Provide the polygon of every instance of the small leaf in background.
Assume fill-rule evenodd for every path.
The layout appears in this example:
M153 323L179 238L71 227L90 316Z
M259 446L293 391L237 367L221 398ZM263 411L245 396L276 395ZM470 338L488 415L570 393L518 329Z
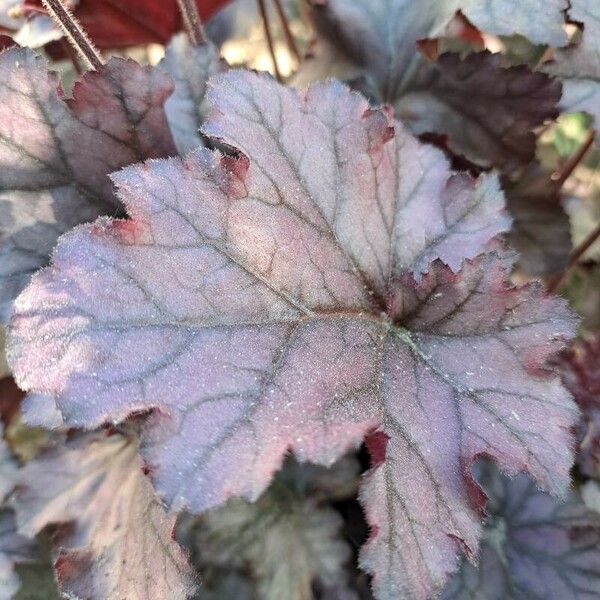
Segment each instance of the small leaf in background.
M529 276L547 275L559 273L566 267L572 247L569 220L562 205L559 186L551 177L552 173L537 163L531 163L514 182L505 177L503 186L506 194L508 210L513 218L513 225L509 235L510 246L519 252L518 265Z
M16 564L28 562L34 560L36 551L34 542L21 535L17 532L14 514L11 510L4 508L0 508L0 600L12 600L19 589L21 585L21 581L16 571Z
M512 474L527 469L544 488L561 495L567 489L572 458L570 429L579 414L560 382L543 370L546 359L574 334L574 320L563 301L546 296L540 286L511 287L506 281L509 262L495 237L509 226L497 177L452 174L440 150L420 144L398 124L392 126L387 110L371 110L365 100L337 82L316 85L302 95L263 76L233 70L213 81L209 97L214 109L202 131L237 151L237 158L200 148L184 159L153 161L114 175L131 221L100 220L63 237L54 255L54 266L39 273L17 301L11 327L9 358L22 388L55 396L67 425L90 428L152 409L142 444L157 488L172 510L203 511L237 495L256 501L290 449L297 459L328 466L377 429L382 440L378 464L363 481L361 499L374 534L362 553L362 566L374 576L375 594L383 600L403 594L423 599L437 592L458 564L461 550L475 555L481 530L477 500L468 470L474 458L486 453Z
M9 375L10 372L6 360L5 345L6 335L6 331L4 326L0 324L0 379L1 379Z
M23 9L24 0L0 0L0 31L4 34L10 35L16 44L33 48L38 48L61 38L63 34L48 15L41 14L37 12L33 13L27 18Z
M596 263L590 263L588 264L582 264L573 269L564 283L561 288L561 294L567 298L572 306L582 318L580 327L583 331L588 332L600 329L600 265Z
M563 83L563 98L561 102L561 108L567 112L586 112L596 119L596 128L600 123L600 4L595 0L570 0L570 6L567 12L567 20L574 23L583 23L584 28L569 47L557 51L554 61L546 67L547 72L559 77Z
M458 10L477 28L488 33L507 35L520 33L534 42L560 46L566 42L566 36L563 30L563 10L569 6L566 0L527 0L516 4L510 0L495 0L483 4L478 0L425 0L417 4L409 0L374 1L364 0L315 0L313 14L319 27L327 32L358 63L363 65L374 80L383 100L390 101L398 97L409 84L421 59L417 52L417 42L422 39L443 37L449 24L454 18Z
M578 429L579 447L577 458L580 469L585 475L600 479L600 330L593 334L586 336L576 342L569 350L564 352L557 363L564 383L571 392L583 413L581 422Z
M58 590L54 575L51 547L49 536L43 534L36 537L37 548L29 561L16 563L16 571L21 581L21 585L18 591L11 600L62 600Z
M101 432L79 435L65 445L52 448L24 466L20 473L20 486L12 503L16 511L19 531L33 537L50 525L69 524L66 532L56 538L56 571L61 591L74 597L113 600L132 598L147 600L184 599L189 597L194 587L193 575L183 552L173 539L174 518L168 517L143 472L135 440L117 434L109 436Z
M49 73L46 62L29 50L12 49L0 54L0 219L0 321L8 318L13 300L29 280L31 274L48 262L50 253L58 237L80 223L93 220L100 214L116 215L122 210L113 193L108 173L146 158L173 155L175 151L162 106L173 89L167 75L129 60L113 59L100 71L87 73L75 86L73 99L63 100L56 74Z
M512 480L502 475L490 463L480 466L478 478L488 496L486 524L478 567L464 561L461 571L455 576L442 596L443 600L592 600L597 597L600 586L600 515L588 509L574 492L562 503L540 491L532 480L521 474Z
M235 498L223 507L209 511L200 518L195 528L194 543L198 548L207 572L216 567L250 572L256 581L256 596L262 600L312 600L314 586L324 589L344 588L347 577L346 564L351 556L350 548L341 538L342 518L335 510L318 502L312 494L307 494L302 481L320 488L319 476L325 479L330 471L336 478L337 465L330 470L310 466L310 472L303 472L303 467L292 461L288 461L266 492L254 504ZM343 469L337 477L344 480L347 474ZM325 487L322 500L329 495Z
M530 162L535 154L536 138L532 129L558 116L557 104L561 95L560 83L541 73L532 72L526 65L504 68L502 55L484 52L469 55L462 59L456 54L443 54L435 63L423 70L394 104L396 115L406 123L416 135L435 133L447 136L448 148L454 153L481 167L495 166L506 171L511 171Z
M556 105L560 98L560 83L523 65L506 69L502 56L487 53L471 54L461 58L456 54L444 54L435 62L427 61L417 47L448 34L451 26L455 26L457 10L481 31L505 35L520 33L537 42L563 44L566 40L562 27L562 12L568 5L563 0L518 2L499 0L483 4L477 0L428 0L418 3L407 0L378 1L364 0L327 0L314 2L313 15L317 27L328 46L333 45L346 55L343 62L350 58L363 69L362 74L374 100L393 105L399 118L406 122L416 134L435 134L447 137L447 148L482 168L495 166L509 172L533 160L535 147L534 128L558 115ZM301 74L296 81L306 81L306 74Z
M192 47L186 34L180 34L173 38L167 47L165 56L159 66L171 76L175 83L175 90L165 103L165 111L178 152L182 155L192 150L203 143L200 133L200 128L206 116L207 109L205 98L209 78L213 75L224 70L227 65L220 59L218 50L209 42Z
M18 474L18 466L11 452L9 447L4 438L4 427L0 422L0 506L16 485Z
M57 427L55 431L50 431L35 425L30 425L23 420L23 407L25 403L25 398L21 404L21 411L12 420L6 431L5 436L15 456L21 461L29 461L39 454L40 451L50 445L58 443L64 443L64 431Z
M23 393L16 385L11 377L0 379L0 414L4 428L0 423L0 432L3 436L0 441L6 469L12 467L16 475L16 462L11 458L11 454L20 461L27 461L34 457L42 447L61 439L60 431L52 433L44 429L38 428L38 425L48 426L51 403L45 401L42 407L43 411L29 424L23 422L23 407L27 403ZM1 493L2 484L11 486L14 478L5 473L4 478L0 483L0 491ZM6 487L4 496L10 490ZM61 425L56 422L56 429ZM3 494L0 493L0 503Z
M21 416L23 424L30 428L43 428L46 430L58 430L62 428L64 424L61 413L59 411L54 397L40 394L27 394L23 400L21 406Z

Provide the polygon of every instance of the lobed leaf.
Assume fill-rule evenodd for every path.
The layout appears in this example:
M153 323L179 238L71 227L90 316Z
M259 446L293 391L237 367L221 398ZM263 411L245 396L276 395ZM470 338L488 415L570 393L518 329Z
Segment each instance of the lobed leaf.
M480 478L485 491L489 494L487 522L478 567L465 562L444 593L443 600L488 600L494 598L512 600L591 600L596 597L600 584L600 516L586 508L580 498L572 493L564 504L540 491L532 481L523 474L512 480L502 476L488 464L483 467Z
M558 117L557 105L561 97L561 84L542 73L533 72L526 65L504 68L502 55L483 52L470 54L465 59L456 54L444 54L428 68L422 70L403 95L398 98L394 106L397 116L409 125L414 134L420 135L433 132L446 136L448 147L452 152L482 167L496 166L506 171L511 171L530 162L535 153L536 139L533 129L548 120Z
M278 600L282 598L301 600L312 598L314 586L318 584L319 589L345 588L346 578L344 567L350 556L350 548L341 538L342 519L338 512L327 506L319 505L315 498L304 494L296 485L295 474L308 479L312 476L291 465L290 472L288 463L266 492L253 504L235 498L224 506L207 512L197 527L194 543L198 546L206 563L212 566L219 565L228 570L236 568L252 572L256 580L257 596L264 600ZM322 469L323 473L314 473L325 477L331 471ZM292 482L285 482L287 476Z
M458 12L483 31L502 35L523 34L538 43L562 45L566 40L562 27L563 14L569 3L562 0L554 0L550 3L539 0L515 3L508 0L495 0L483 3L477 0L429 0L417 3L406 0L320 0L314 2L313 15L327 47L331 41L341 55L330 67L335 72L350 59L362 68L367 87L376 102L390 103L415 134L433 133L448 137L448 149L483 168L494 166L510 171L531 161L534 155L535 139L532 130L547 120L557 117L556 103L560 100L560 85L544 74L532 72L526 65L504 69L501 56L487 53L473 54L461 59L456 55L444 55L431 64L418 49L418 43L443 36Z
M11 49L0 54L0 211L0 319L7 320L12 301L27 283L32 273L47 263L49 255L58 237L79 223L93 220L101 214L117 215L121 209L114 195L107 174L126 165L151 157L173 155L175 151L162 106L173 88L164 74L129 60L112 59L101 72L88 72L75 86L73 99L63 100L56 75L48 72L45 61L26 49Z
M565 0L528 0L516 4L508 0L494 0L482 3L478 0L429 0L416 4L408 0L376 0L372 2L365 0L320 0L314 3L317 21L320 26L335 32L336 38L356 60L365 66L374 79L383 99L389 101L397 97L407 85L421 59L416 50L417 41L424 39L442 37L448 24L459 10L466 19L481 31L501 35L522 34L533 42L559 46L563 46L567 39L563 29L563 11L569 7Z
M60 540L60 547L55 565L59 585L63 593L73 597L108 600L127 598L164 600L188 598L193 590L193 576L182 551L173 539L174 518L167 517L142 469L135 442L124 436L93 433L80 435L66 445L56 446L24 466L21 472L20 485L13 503L20 532L32 537L49 525L70 523L73 527Z
M377 598L425 598L435 593L458 564L459 549L476 554L480 529L475 488L468 469L477 455L490 455L510 474L527 469L541 485L559 494L565 491L572 458L569 428L579 416L566 390L541 367L573 332L573 319L563 302L544 295L539 286L511 287L506 283L506 259L491 240L508 226L496 177L453 175L440 151L419 144L399 125L392 129L386 111L372 111L361 97L332 82L314 86L303 95L256 74L232 72L217 78L208 96L215 110L203 129L208 136L237 150L237 159L200 148L185 159L154 161L113 175L131 221L100 220L62 237L51 268L40 272L17 301L10 332L9 359L22 388L55 396L67 425L91 428L145 410L153 410L142 444L158 489L172 509L204 510L239 495L254 501L263 492L289 449L301 460L329 465L376 428L388 441L383 463L365 480L361 496L374 533L361 562L373 574Z
M347 522L342 532L339 512L332 510L330 503L355 498L360 476L360 465L354 456L348 454L328 469L312 464L301 464L291 458L287 459L264 494L253 505L237 498L229 501L225 506L211 510L200 517L184 513L177 523L177 538L189 552L202 577L201 600L215 600L294 597L309 600L316 594L324 600L358 600L358 594L350 588L346 569L350 551L345 539L356 534L347 531Z

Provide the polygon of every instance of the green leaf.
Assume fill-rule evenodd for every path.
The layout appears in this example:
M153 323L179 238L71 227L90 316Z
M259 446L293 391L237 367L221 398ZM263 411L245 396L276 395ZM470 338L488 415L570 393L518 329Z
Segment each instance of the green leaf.
M318 496L334 496L357 480L356 461L344 459L331 470L303 465L289 461L266 492L254 504L236 498L222 508L211 510L202 517L196 533L195 546L199 548L208 570L217 567L251 572L256 580L256 596L262 600L312 600L314 583L323 589L346 585L345 564L350 556L350 548L341 538L342 517L335 510L317 500Z

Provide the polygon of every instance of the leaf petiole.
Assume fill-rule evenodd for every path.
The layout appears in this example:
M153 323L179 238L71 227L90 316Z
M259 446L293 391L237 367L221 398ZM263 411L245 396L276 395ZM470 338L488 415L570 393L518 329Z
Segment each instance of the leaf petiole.
M93 70L101 69L104 64L100 54L72 13L65 5L62 0L41 0L44 6L52 18L62 29L71 44L75 49L85 60Z
M177 0L178 6L183 19L184 24L189 37L193 45L196 46L206 43L206 37L202 22L196 5L195 0Z
M264 30L272 61L274 71L277 81L281 82L283 81L279 67L275 51L275 47L270 25L268 13L264 0L258 0L258 3L261 16L263 22Z

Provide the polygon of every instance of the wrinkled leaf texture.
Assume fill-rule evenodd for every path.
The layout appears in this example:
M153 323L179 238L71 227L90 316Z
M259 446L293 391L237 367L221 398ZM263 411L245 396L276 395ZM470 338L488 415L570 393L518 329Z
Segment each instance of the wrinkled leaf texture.
M76 84L71 99L63 99L56 74L48 72L45 60L26 49L11 49L0 54L0 219L0 319L7 320L14 299L37 269L45 265L58 237L79 223L93 220L101 214L115 215L122 211L107 174L112 171L147 158L174 155L176 151L164 112L164 102L173 89L168 76L158 70L141 66L131 60L112 59L100 71L89 72Z
M487 521L478 568L465 562L444 593L442 600L595 600L600 588L600 515L588 509L575 492L570 495L564 503L539 490L527 476L521 475L512 480L502 476L491 464L485 464L479 470L479 480L489 498L487 506Z
M425 598L437 592L458 564L460 549L475 555L480 534L479 494L469 472L472 461L480 454L492 455L506 472L530 471L542 487L563 494L572 460L570 428L579 414L559 381L540 368L573 332L574 322L563 301L545 296L537 284L515 289L505 282L509 258L492 240L509 226L497 177L452 174L441 151L420 144L383 110L371 110L364 99L335 81L316 85L303 95L264 76L232 71L215 79L208 96L213 108L203 133L238 150L237 159L201 148L185 158L149 162L112 175L131 220L101 219L62 237L54 255L53 266L40 272L17 301L9 336L9 361L22 388L55 396L67 425L91 428L149 408L154 410L142 443L157 488L172 510L202 511L239 494L253 501L262 493L290 449L299 460L329 465L377 428L385 460L365 477L360 496L374 533L362 553L361 565L373 574L378 599Z
M526 274L535 276L560 273L566 268L572 247L570 222L563 207L561 195L561 185L552 179L552 173L534 161L524 169L515 181L511 181L507 177L503 182L509 212L513 218L513 224L509 236L510 244L518 253L518 265Z

